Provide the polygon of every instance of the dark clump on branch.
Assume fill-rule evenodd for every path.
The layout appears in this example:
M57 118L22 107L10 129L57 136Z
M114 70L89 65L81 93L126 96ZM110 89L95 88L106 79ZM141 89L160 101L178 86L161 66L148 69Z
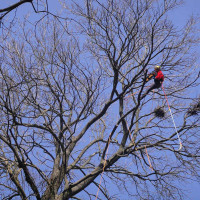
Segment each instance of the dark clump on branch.
M165 114L164 110L160 107L158 109L157 107L154 111L155 117L163 118L165 115Z
M190 116L197 115L200 113L200 100L199 98L199 102L196 104L190 107L187 112Z

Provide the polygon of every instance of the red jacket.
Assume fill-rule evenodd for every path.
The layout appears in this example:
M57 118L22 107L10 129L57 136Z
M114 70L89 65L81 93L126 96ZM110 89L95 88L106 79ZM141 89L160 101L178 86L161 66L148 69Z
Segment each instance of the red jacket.
M155 78L156 79L161 81L162 83L164 80L164 76L161 70L160 69L157 73L157 74Z

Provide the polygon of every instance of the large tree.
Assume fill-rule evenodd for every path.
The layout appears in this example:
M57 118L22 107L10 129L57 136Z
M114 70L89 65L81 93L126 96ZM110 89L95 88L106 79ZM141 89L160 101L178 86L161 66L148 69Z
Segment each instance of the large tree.
M101 2L94 0L88 0L86 4L78 3L69 0L61 2L67 19L50 16L39 21L34 28L26 20L22 25L18 25L19 31L9 32L0 36L1 44L0 71L0 149L0 191L1 199L40 199L44 200L83 199L105 199L127 199L133 197L137 199L183 199L182 181L199 178L200 135L199 128L200 101L196 92L198 85L199 70L193 50L198 41L195 30L195 19L190 19L183 29L177 29L169 19L169 12L180 3L175 0L158 1L152 0L109 0ZM155 65L160 65L165 75L164 87L148 94L145 98L141 98L142 94L148 89L150 83L145 81L147 70L151 71ZM169 111L167 100L171 109L172 117ZM179 149L180 141L184 147ZM102 174L101 184L98 183Z

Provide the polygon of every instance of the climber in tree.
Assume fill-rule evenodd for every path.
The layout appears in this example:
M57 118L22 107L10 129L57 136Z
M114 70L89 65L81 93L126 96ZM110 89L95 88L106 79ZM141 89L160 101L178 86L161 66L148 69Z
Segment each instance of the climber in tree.
M153 73L148 74L148 75L145 81L148 81L154 77L154 85L153 83L150 87L141 98L144 98L151 90L155 89L160 88L164 80L164 76L160 68L160 66L155 66L155 71L151 72Z

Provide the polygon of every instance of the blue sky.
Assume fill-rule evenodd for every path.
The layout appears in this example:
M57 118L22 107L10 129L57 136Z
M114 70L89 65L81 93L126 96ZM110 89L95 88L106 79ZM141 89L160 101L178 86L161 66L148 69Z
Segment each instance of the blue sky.
M181 27L184 25L191 15L192 15L195 17L200 17L200 0L185 0L185 3L173 12L172 11L171 17L173 21L176 25ZM200 198L200 184L196 183L191 181L191 183L183 184L185 189L186 189L190 190L189 195L189 197L183 200L190 200L188 199L195 200L199 200ZM56 4L57 1L53 0L48 0L53 4L51 5ZM2 3L6 1L4 0L0 0L0 4L4 4ZM18 12L23 12L23 9L19 9ZM200 51L200 48L197 48L197 51ZM200 28L200 23L199 25L199 30ZM53 8L53 5L52 7L49 8ZM30 11L33 12L33 10ZM12 0L11 2L13 2Z

